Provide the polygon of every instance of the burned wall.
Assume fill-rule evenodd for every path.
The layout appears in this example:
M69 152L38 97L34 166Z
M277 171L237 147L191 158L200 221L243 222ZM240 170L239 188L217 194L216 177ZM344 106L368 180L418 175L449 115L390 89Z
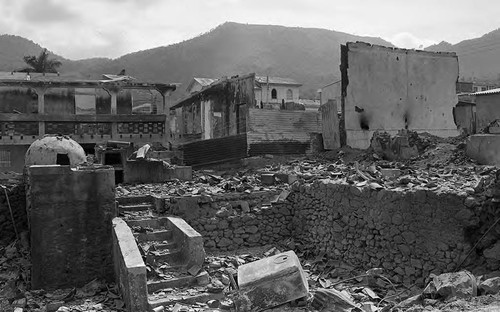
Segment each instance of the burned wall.
M347 43L346 48L342 49L343 54L341 67L342 73L344 127L346 132L346 144L354 148L368 148L370 140L374 131L386 131L393 135L397 130L405 129L422 132L428 132L436 136L446 137L458 135L457 127L454 122L452 111L458 100L456 93L456 82L458 78L458 57L453 53L436 53L420 51L390 48L359 42L357 43Z

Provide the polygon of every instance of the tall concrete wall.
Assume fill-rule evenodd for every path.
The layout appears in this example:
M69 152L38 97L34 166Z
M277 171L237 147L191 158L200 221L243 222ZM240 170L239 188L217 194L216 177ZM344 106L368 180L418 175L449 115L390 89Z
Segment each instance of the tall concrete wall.
M347 43L347 49L343 49L343 53L347 53L346 63L341 66L347 80L342 84L347 87L343 90L346 138L346 144L354 148L367 148L374 131L386 131L393 134L402 129L424 132L443 137L455 136L459 134L453 119L452 111L458 100L456 93L456 82L458 78L458 57L453 53L437 53L400 49L396 49L362 43Z
M96 278L112 280L114 276L112 258L112 219L115 213L114 172L113 167L89 168L76 170L66 166L53 165L55 166L29 166L28 171L27 200L31 235L32 283L34 289L42 288L79 287Z

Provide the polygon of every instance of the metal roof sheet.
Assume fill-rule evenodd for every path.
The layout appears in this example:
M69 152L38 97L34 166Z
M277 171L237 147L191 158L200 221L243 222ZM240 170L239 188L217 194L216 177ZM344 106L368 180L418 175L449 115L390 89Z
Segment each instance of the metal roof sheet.
M500 88L494 88L496 89L485 90L487 91L474 92L476 93L471 93L471 95L475 95L477 96L493 94L499 94L500 92Z

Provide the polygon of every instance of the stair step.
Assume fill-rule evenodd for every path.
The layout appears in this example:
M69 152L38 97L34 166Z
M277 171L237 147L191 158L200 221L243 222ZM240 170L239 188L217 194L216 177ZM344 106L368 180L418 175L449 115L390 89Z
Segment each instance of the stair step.
M134 237L136 237L140 244L142 242L153 241L167 241L172 239L172 231L170 230L160 230L156 231L143 233L134 233Z
M153 293L158 291L162 289L170 288L174 288L188 286L194 284L196 281L196 276L186 275L187 276L177 277L159 281L148 281L147 284L148 293L152 294Z
M156 218L141 219L135 220L128 220L127 223L130 227L136 226L140 226L146 228L151 228L156 229L163 228L167 227L168 223L168 218L166 217L160 217Z
M176 249L168 250L168 249L163 251L159 254L155 254L152 252L148 253L146 257L148 263L152 260L159 262L177 263L181 256L181 251L180 249Z
M146 211L152 209L152 205L150 204L136 204L134 205L119 205L119 211Z
M169 242L163 243L159 243L154 245L156 250L161 250L159 251L166 250L170 250L177 249L177 243L173 241Z
M195 304L201 302L206 302L210 300L220 300L224 299L226 295L223 292L219 293L215 293L201 292L194 295L166 295L162 298L148 298L149 306L152 310L153 309L160 306L166 306L175 305L176 303Z

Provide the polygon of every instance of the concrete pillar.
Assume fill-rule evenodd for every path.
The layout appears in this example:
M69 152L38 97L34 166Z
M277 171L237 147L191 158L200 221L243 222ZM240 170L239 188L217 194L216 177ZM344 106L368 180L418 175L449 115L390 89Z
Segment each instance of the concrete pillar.
M109 93L111 97L111 114L116 116L117 112L117 95L119 91L119 88L115 87L111 87L106 89ZM111 125L111 134L113 139L119 138L118 137L118 127L116 122L112 122Z
M43 87L37 87L39 88L35 88L38 98L38 114L42 116L45 112L45 107L44 98L47 88ZM39 136L44 136L45 134L45 122L43 121L39 121L38 124L38 128L39 128L38 132Z

